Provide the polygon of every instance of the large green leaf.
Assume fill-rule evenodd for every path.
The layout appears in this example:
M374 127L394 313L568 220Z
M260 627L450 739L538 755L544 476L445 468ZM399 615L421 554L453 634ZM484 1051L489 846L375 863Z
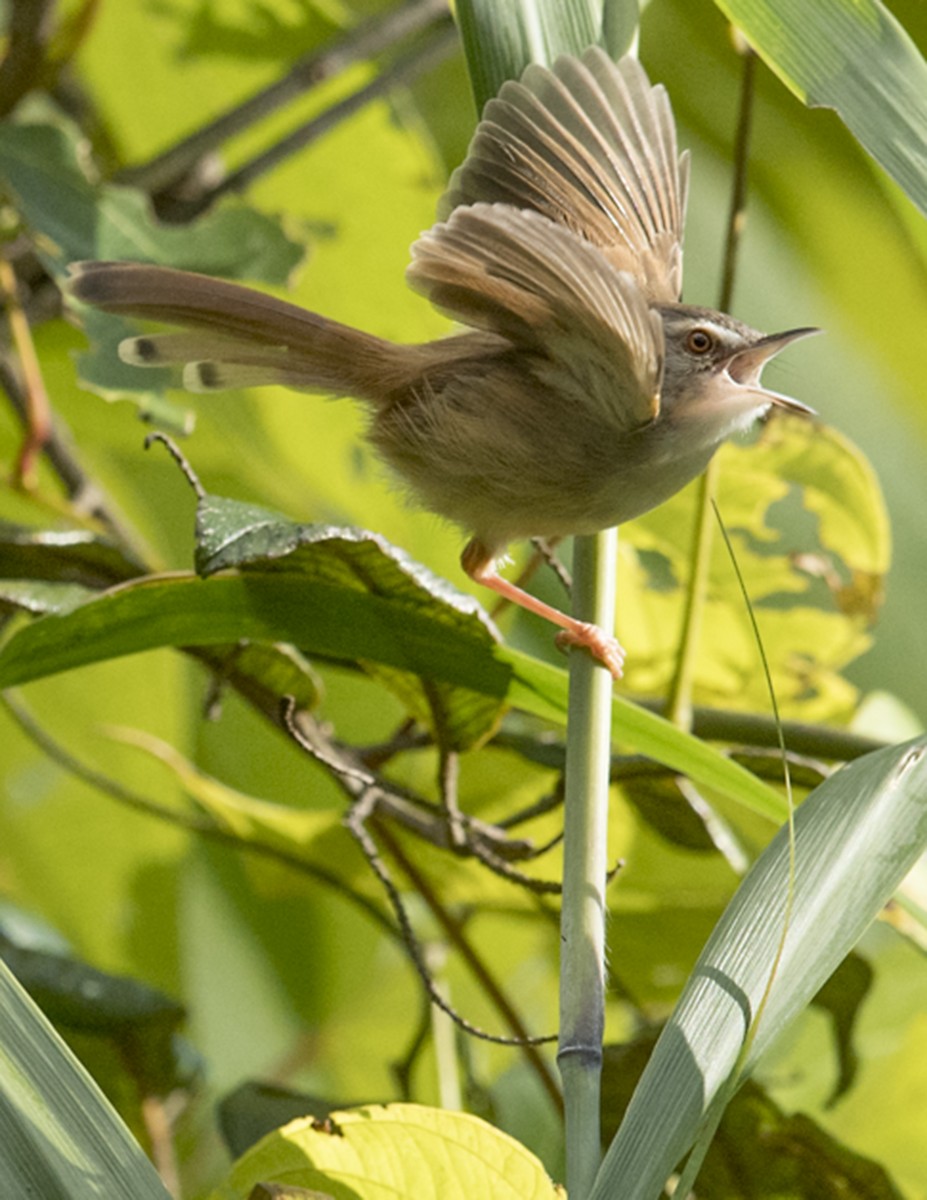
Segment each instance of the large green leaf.
M738 567L754 605L779 704L786 714L810 722L846 720L854 708L857 693L842 675L846 667L870 647L890 560L891 539L885 503L878 481L864 454L836 429L798 418L771 421L755 445L730 444L722 448L718 507L736 552ZM664 691L674 668L681 608L690 573L692 525L690 494L683 494L627 526L623 534L628 568L621 580L618 623L622 641L636 650L628 661L628 680L634 689L646 693ZM704 637L695 680L697 702L717 707L762 710L768 704L765 680L757 669L757 650L749 612L736 589L734 573L722 539L716 537L704 605Z
M563 1193L550 1181L540 1162L515 1140L472 1115L398 1103L333 1113L325 1123L302 1117L265 1138L239 1160L227 1181L212 1193L211 1200L246 1200L255 1185L262 1182L314 1189L337 1200L505 1200L554 1200Z
M907 32L879 0L715 0L719 7L741 28L757 51L793 92L809 105L834 107L861 145L888 171L923 212L927 213L927 64Z
M783 828L748 874L709 940L658 1043L600 1171L591 1200L656 1200L669 1174L694 1141L697 1131L731 1074L764 997L786 920L789 933L744 1066L749 1071L768 1047L804 1007L864 932L927 846L927 738L868 755L833 775L803 803L796 813L794 891L789 912L790 854L787 830Z
M410 605L405 598L372 594L282 572L253 570L202 580L182 573L169 577L149 577L113 590L63 615L50 614L20 629L0 651L0 687L9 687L95 662L162 646L205 646L234 642L241 638L293 643L307 652L349 661L368 660L455 685L515 706L548 720L564 721L567 704L565 672L496 644L477 615L458 613L451 621L437 609ZM614 704L613 735L617 741L732 796L774 820L783 818L782 798L740 766L660 718L621 699Z
M0 961L0 1145L0 1194L10 1197L40 1196L45 1200L110 1200L115 1196L131 1197L135 1200L170 1200L157 1174L101 1092L4 965Z
M375 534L357 530L295 524L265 509L207 495L200 497L197 508L196 562L199 573L206 576L230 567L281 573L373 596L387 597L412 611L425 612L450 629L460 629L488 644L496 636L476 602L433 574ZM389 659L365 661L365 669L397 693L411 712L433 730L441 742L461 750L482 740L494 729L501 715L501 704L480 691L427 677L427 672L410 672Z

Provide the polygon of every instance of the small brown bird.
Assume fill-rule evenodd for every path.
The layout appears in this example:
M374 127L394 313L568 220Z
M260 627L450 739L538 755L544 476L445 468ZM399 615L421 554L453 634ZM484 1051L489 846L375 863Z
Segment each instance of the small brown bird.
M663 87L653 87L633 57L615 63L593 48L580 58L562 57L549 69L535 64L487 104L463 165L454 173L434 226L414 244L407 280L441 310L471 329L425 345L396 345L240 285L155 266L100 262L76 263L69 291L78 300L105 310L180 326L182 331L127 339L118 347L122 360L142 367L184 363L183 384L192 391L207 391L269 384L355 397L370 409L369 440L425 507L455 522L472 535L461 556L468 576L562 627L558 642L586 647L619 678L625 653L615 639L536 599L499 575L496 564L512 539L588 534L627 521L660 504L701 472L723 440L774 405L807 415L808 407L761 387L760 371L772 356L811 328L765 336L720 312L679 303L688 155L678 155L672 111Z

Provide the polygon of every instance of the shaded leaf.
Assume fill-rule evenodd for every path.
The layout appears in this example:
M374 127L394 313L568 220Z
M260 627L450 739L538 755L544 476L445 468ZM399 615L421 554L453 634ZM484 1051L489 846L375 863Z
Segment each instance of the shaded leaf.
M848 956L814 997L813 1004L828 1014L832 1022L839 1066L839 1073L827 1106L833 1106L854 1084L858 1068L858 1056L852 1039L862 1007L873 985L874 971L867 961L857 953Z
M706 1200L763 1200L767 1197L788 1196L792 1200L840 1200L851 1195L856 1200L899 1200L900 1194L882 1167L845 1147L805 1114L786 1114L756 1082L748 1081L729 1104L698 1179L698 1195ZM611 1139L652 1052L660 1029L646 1028L628 1042L606 1046L602 1084L603 1136Z
M803 1113L787 1114L761 1088L751 1081L745 1085L730 1104L698 1178L698 1196L704 1200L759 1200L786 1195L791 1200L902 1200L903 1193L895 1186L882 1165L840 1143L819 1124Z
M225 206L184 227L166 225L154 219L147 196L137 190L96 182L87 166L87 141L70 125L5 124L0 127L0 173L22 219L49 265L59 274L71 262L82 259L133 258L184 268L283 284L303 256L303 249L285 236L275 221L238 203Z
M247 1080L222 1099L218 1106L218 1119L223 1138L231 1154L237 1159L261 1139L293 1120L308 1116L322 1122L335 1109L341 1106L319 1097L276 1085Z
M297 524L263 508L208 495L200 499L197 508L196 563L199 573L206 576L230 566L251 570L287 572L306 580L390 599L406 611L426 613L448 627L485 640L487 646L498 636L476 601L433 574L378 535L360 530ZM392 668L384 662L363 662L365 669L396 693L415 717L432 729L440 742L461 750L486 738L494 729L503 711L498 701L472 689L449 686L446 681Z
M135 979L103 972L69 955L26 947L0 935L0 957L49 1019L67 1034L81 1034L109 1040L118 1048L121 1074L128 1070L142 1095L165 1095L190 1083L191 1055L182 1051L175 1033L186 1015L183 1007L159 991ZM105 1085L104 1074L96 1071L94 1076ZM80 1051L82 1059L89 1064L89 1056Z
M181 575L140 580L104 594L63 616L49 615L16 632L0 651L0 689L105 659L163 646L223 644L240 638L291 642L311 652L343 660L373 660L473 691L559 723L566 719L567 703L566 673L492 642L479 621L477 629L450 626L428 611L397 604L390 599L304 580L285 573L248 573L201 580ZM736 799L775 820L783 819L783 798L736 763L657 716L619 698L614 704L613 735L614 739Z
M292 697L297 708L314 709L321 699L322 684L312 666L294 647L281 643L248 642L243 640L233 644L204 647L187 647L187 652L199 659L212 671L216 685L213 703L220 701L223 687L233 687L270 715L276 716L282 697Z
M107 538L85 530L54 530L31 528L0 520L0 578L43 579L59 582L77 583L89 588L102 588L142 573L144 566Z
M135 1200L169 1200L169 1195L155 1171L105 1098L4 964L0 962L0 1118L4 1151L0 1158L0 1193L6 1196L79 1197L104 1200L114 1196L131 1196Z
M70 262L86 259L132 259L283 285L304 256L303 248L286 236L277 222L240 203L232 202L183 227L163 224L154 217L148 198L138 190L96 181L89 166L87 142L70 123L50 125L4 123L0 128L0 177L47 268L61 279ZM114 348L135 330L121 318L83 311L82 316L94 349L77 357L82 382L108 399L134 395L143 413L180 432L189 432L190 419L183 409L164 400L158 390L168 382L167 374L151 377L120 362Z
M782 932L789 896L790 858L787 831L784 827L753 866L710 938L655 1049L595 1182L591 1200L620 1195L623 1200L655 1200L670 1173L693 1143L702 1121L724 1089L764 995ZM927 776L927 741L919 739L905 745L875 752L838 771L808 797L796 812L794 889L784 950L743 1069L749 1071L767 1047L809 1001L870 924L927 845L927 813L922 802Z
M268 60L277 69L282 61L287 61L338 34L344 26L332 18L338 11L338 5L331 5L328 12L320 5L307 5L275 11L271 5L246 3L238 5L200 5L188 12L180 13L186 20L179 52L182 58L228 57L237 65L248 59Z
M79 1031L114 1034L118 1032L147 1025L174 1029L184 1017L183 1007L160 992L136 980L105 973L69 956L22 946L0 933L0 956L48 1017L56 1023Z

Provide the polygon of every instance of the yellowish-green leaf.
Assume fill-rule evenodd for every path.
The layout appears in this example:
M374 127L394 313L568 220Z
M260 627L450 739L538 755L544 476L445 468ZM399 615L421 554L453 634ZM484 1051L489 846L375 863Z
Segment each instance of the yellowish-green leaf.
M113 739L138 748L165 764L176 777L192 800L215 821L216 827L231 834L246 844L259 844L281 849L291 855L306 855L315 840L327 834L341 823L338 814L293 808L247 795L200 771L173 746L142 730L111 726L104 731Z
M539 1161L515 1140L472 1115L398 1103L333 1113L326 1123L300 1118L265 1138L239 1160L226 1182L213 1192L210 1200L246 1200L255 1184L262 1182L320 1190L339 1200L553 1200L565 1200L564 1193L551 1182Z
M724 446L718 504L756 612L779 701L786 713L810 721L847 719L857 694L840 672L869 647L892 549L885 501L870 464L861 451L835 429L799 419L771 421L756 444ZM690 490L627 527L618 616L621 639L636 649L628 664L628 684L646 694L663 690L673 668L691 552L692 498ZM696 681L696 702L719 706L765 708L768 704L752 628L722 538L715 538Z

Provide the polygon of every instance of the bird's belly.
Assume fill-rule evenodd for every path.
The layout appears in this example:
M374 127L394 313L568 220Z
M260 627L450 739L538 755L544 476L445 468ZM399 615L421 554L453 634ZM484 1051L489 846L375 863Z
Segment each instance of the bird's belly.
M558 537L595 532L639 516L671 496L704 469L716 445L696 445L662 420L629 434L611 420L606 406L583 407L577 399L568 404L525 386L522 372L497 371L479 387L458 385L439 393L415 393L409 403L378 414L369 432L372 442L426 508L455 522L489 546L503 548L508 542L533 536Z

